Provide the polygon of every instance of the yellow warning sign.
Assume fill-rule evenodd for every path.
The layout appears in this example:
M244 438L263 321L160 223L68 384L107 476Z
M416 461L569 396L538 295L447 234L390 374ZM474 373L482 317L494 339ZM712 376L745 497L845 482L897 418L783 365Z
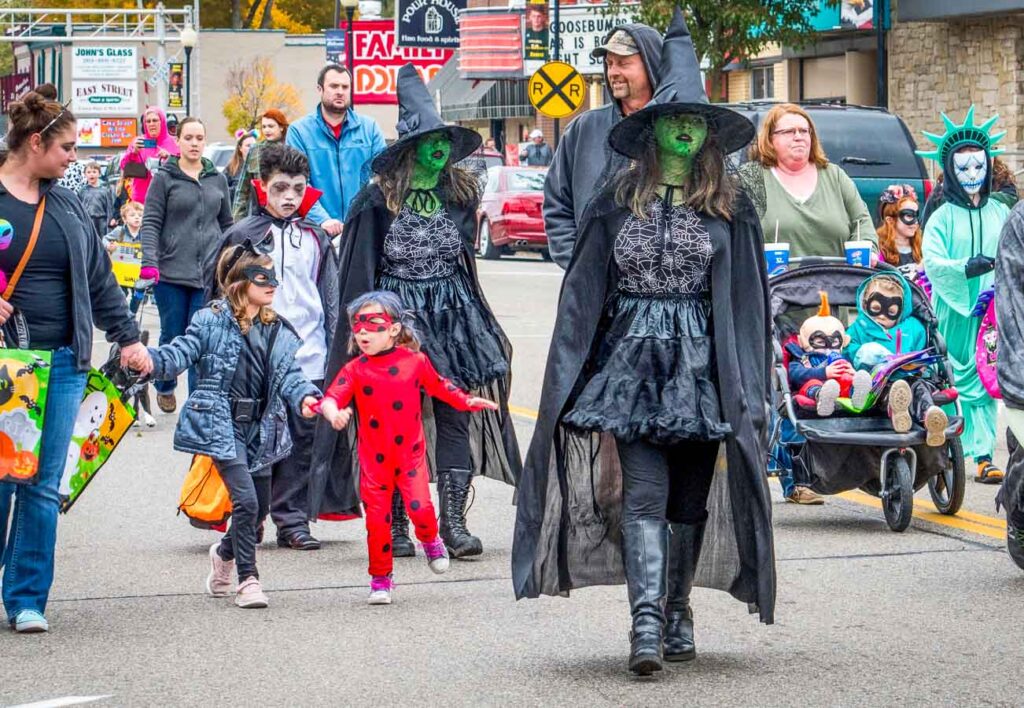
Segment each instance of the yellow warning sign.
M533 106L544 115L554 119L567 117L575 112L584 103L585 89L585 81L572 65L558 61L552 61L545 64L530 77L528 86L529 98Z

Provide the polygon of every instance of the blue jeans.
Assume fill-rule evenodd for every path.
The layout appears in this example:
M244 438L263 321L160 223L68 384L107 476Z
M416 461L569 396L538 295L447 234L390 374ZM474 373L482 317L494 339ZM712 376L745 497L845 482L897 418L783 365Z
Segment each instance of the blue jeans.
M206 305L205 290L171 283L158 282L153 289L159 313L161 329L159 344L164 345L169 343L176 337L184 334L194 314ZM176 386L176 381L154 381L154 387L159 394L174 393ZM196 376L194 367L188 370L188 383L190 394L196 383Z
M58 489L63 472L75 421L83 396L87 374L76 370L76 356L70 347L53 351L42 438L38 480L35 485L0 483L0 557L3 567L2 601L10 622L21 609L44 612L53 578L59 499Z
M788 418L781 418L781 435L778 443L771 451L777 465L779 479L782 489L783 498L788 498L792 493L797 483L806 484L806 480L794 478L796 471L794 467L795 462L790 453L790 447L804 442L804 438L798 433ZM779 413L773 412L774 417Z

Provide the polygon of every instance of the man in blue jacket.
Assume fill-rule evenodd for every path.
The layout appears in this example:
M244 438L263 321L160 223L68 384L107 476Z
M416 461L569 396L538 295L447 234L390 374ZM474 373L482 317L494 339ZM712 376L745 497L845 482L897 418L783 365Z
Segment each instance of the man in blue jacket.
M340 235L350 202L370 177L370 163L386 146L381 129L373 119L356 114L351 105L352 76L347 69L337 64L328 64L320 71L317 81L321 101L317 110L290 125L285 143L304 153L309 160L311 173L310 184L323 193L320 199L308 212L308 218L332 237Z

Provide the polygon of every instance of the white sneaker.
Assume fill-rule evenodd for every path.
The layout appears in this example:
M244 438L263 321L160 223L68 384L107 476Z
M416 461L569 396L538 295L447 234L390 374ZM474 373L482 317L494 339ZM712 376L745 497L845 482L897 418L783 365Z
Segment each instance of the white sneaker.
M816 407L816 412L819 417L829 417L834 413L836 405L836 401L840 393L840 385L838 381L833 379L829 379L822 384L817 394Z
M394 583L390 576L375 576L371 579L370 588L370 594L368 598L368 604L373 605L388 605L392 603L392 592L394 588Z
M262 590L259 579L255 577L249 577L239 586L236 593L235 602L236 606L245 609L264 608L268 607L268 599Z
M152 428L156 426L156 421L154 417L144 410L140 412L141 414L140 418L145 426L149 428Z
M224 597L230 594L233 588L232 578L234 574L235 562L222 560L217 551L221 542L218 541L211 545L208 553L210 560L211 568L206 581L207 592L213 597Z
M903 433L909 432L912 426L912 420L909 410L912 398L911 389L905 380L899 380L891 384L888 399L888 412L894 432Z
M854 375L854 379L851 388L851 404L858 410L863 408L871 391L873 378L870 372L862 370L858 370Z

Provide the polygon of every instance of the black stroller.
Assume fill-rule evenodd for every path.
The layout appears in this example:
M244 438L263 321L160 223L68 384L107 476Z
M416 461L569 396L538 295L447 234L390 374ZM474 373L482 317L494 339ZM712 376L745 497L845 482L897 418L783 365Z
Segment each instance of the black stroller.
M959 437L964 426L960 406L956 401L956 415L949 417L945 446L926 447L924 429L915 423L908 433L895 433L887 416L870 413L855 416L820 418L797 416L784 363L783 345L795 336L804 317L819 305L819 291L827 290L833 310L856 309L856 292L863 281L878 270L848 265L843 258L793 258L790 270L769 279L771 313L774 326L774 371L772 386L779 416L772 427L771 451L786 450L797 484L806 485L819 494L836 494L858 488L881 499L886 522L893 531L903 532L911 521L914 492L927 484L936 508L944 515L955 515L962 505L966 481L963 451ZM953 387L952 370L946 358L946 345L936 328L936 318L924 290L913 284L913 313L926 327L929 345L944 359L936 372L938 388ZM782 441L782 418L787 419L802 440L798 442ZM788 469L783 455L774 454L777 468ZM879 268L892 269L882 264Z

